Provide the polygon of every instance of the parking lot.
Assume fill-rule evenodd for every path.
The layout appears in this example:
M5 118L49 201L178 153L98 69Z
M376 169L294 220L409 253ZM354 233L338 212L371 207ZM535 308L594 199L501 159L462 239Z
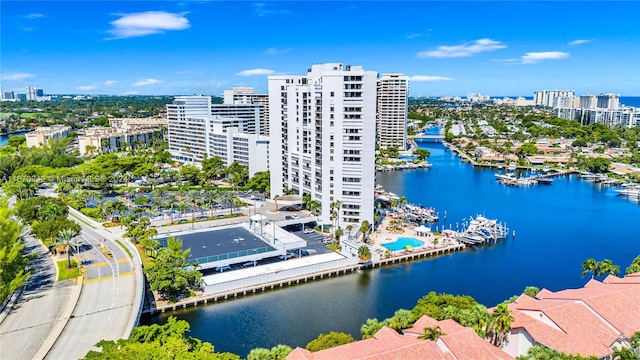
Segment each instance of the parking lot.
M301 238L307 242L306 249L311 249L315 250L319 254L324 254L332 252L332 249L327 248L327 244L323 243L323 239L327 242L332 240L315 230L309 233L304 233L304 230L313 229L317 225L315 221L311 221L306 223L285 226L283 229Z

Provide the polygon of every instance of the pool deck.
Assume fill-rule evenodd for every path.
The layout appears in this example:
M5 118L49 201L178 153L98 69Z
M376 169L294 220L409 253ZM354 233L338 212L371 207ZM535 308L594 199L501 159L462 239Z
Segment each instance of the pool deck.
M464 244L460 243L456 240L452 239L441 240L439 235L437 236L432 233L425 235L417 235L413 226L403 226L403 232L393 232L387 229L390 225L390 218L386 217L371 236L374 242L375 251L382 255L389 250L381 245L395 242L400 238L412 238L426 243L421 247L416 247L410 250L392 251L392 256L381 256L383 260L389 258L404 257L405 255L412 258L411 254L422 253L424 252L429 253L440 250L452 251L461 250L465 248Z

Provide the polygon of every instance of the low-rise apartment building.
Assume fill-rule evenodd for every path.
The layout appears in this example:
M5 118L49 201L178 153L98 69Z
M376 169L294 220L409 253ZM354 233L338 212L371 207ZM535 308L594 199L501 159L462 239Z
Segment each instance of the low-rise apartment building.
M54 139L60 139L65 137L69 135L71 130L70 126L58 125L53 125L49 127L37 127L34 131L30 132L25 135L26 139L26 143L27 147L36 147L45 145L49 140Z
M132 128L126 131L120 128L108 127L93 127L84 130L78 134L78 144L80 155L89 155L101 153L109 153L126 150L129 148L134 148L143 145L148 145L153 138L162 138L162 131L148 128Z

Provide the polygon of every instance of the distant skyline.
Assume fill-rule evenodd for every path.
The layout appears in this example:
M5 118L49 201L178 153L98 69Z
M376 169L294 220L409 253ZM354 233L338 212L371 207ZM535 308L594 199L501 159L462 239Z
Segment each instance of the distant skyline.
M471 1L416 1L400 2L370 1L261 1L9 1L0 2L0 84L3 90L23 93L29 84L43 89L46 94L179 95L197 94L222 95L223 90L241 86L254 87L257 93L267 93L267 75L304 74L311 64L333 62L355 65L380 73L402 73L410 77L410 96L466 96L467 92L494 96L532 96L535 90L575 90L577 94L617 93L623 96L640 96L640 29L637 24L638 2L585 1Z

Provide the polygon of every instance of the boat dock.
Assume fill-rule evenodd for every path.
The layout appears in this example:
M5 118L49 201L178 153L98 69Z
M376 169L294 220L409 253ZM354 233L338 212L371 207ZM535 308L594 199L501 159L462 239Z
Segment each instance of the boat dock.
M384 257L377 261L366 265L362 267L373 268L409 261L436 256L463 250L467 247L463 244L459 243L457 244L452 244L424 250L419 249L407 250L399 254L389 257Z

